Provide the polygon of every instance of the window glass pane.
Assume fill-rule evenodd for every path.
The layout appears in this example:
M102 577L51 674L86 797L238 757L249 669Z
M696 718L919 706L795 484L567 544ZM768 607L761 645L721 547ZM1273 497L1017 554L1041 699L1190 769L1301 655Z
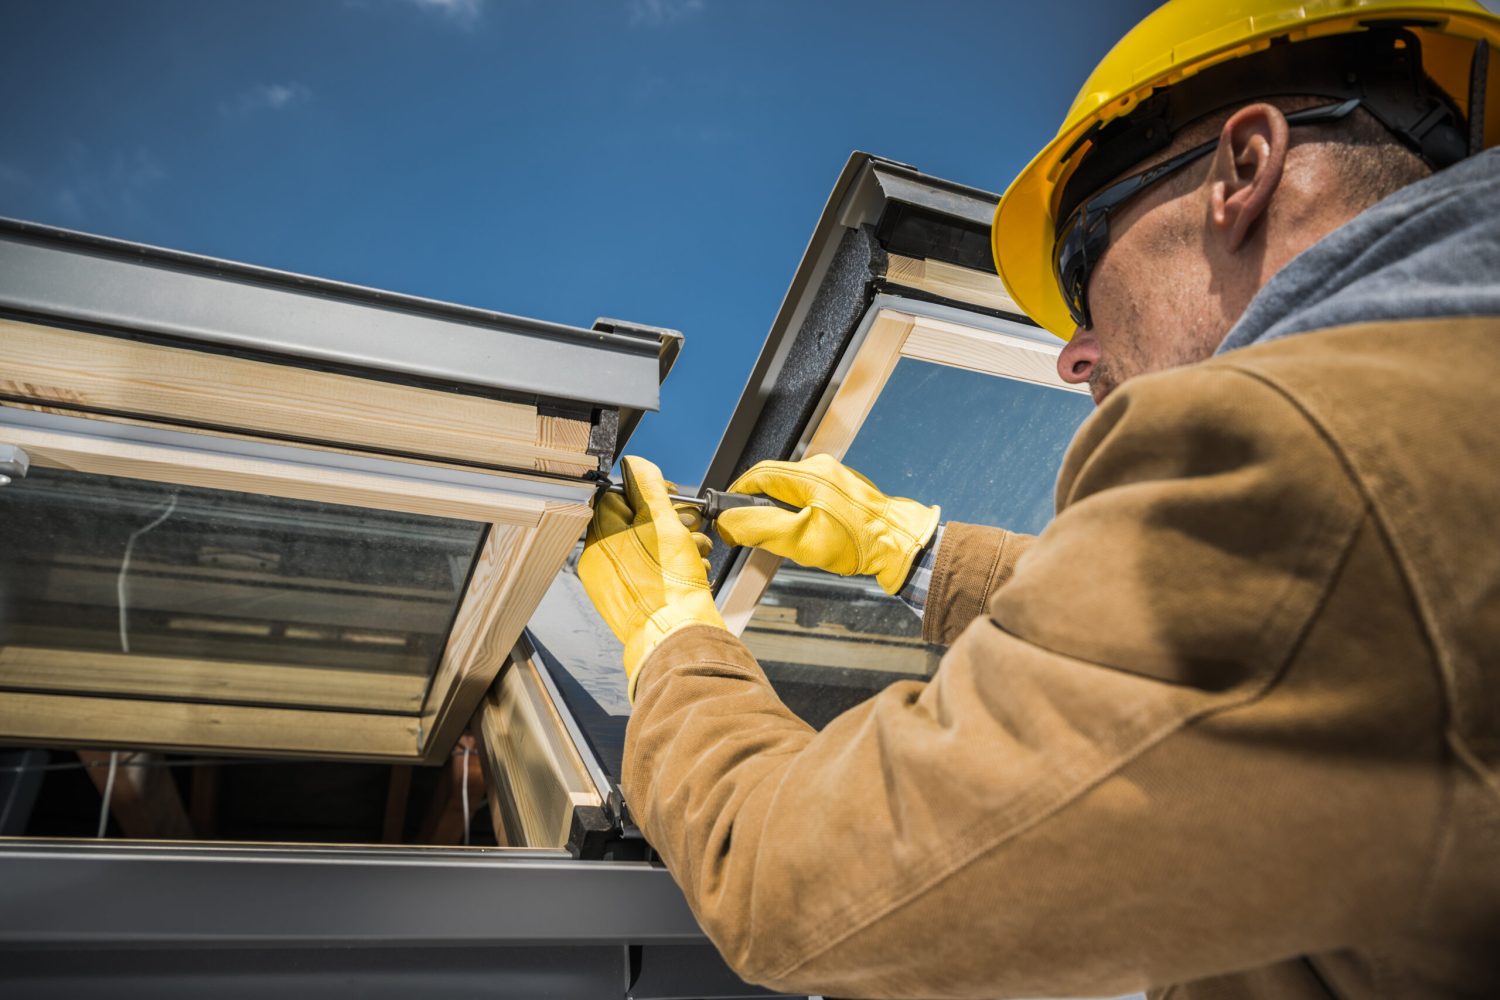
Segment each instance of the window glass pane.
M885 492L942 505L942 519L993 525L1035 534L1052 518L1055 479L1069 441L1093 406L1088 395L910 359L900 359L845 458L845 463L868 477ZM790 707L817 726L898 679L930 676L942 652L921 643L919 616L867 578L840 578L787 563L777 572L743 635Z
M479 523L33 467L29 475L0 490L0 687L48 689L49 669L61 688L187 700L311 704L415 712L440 656L485 529ZM259 669L267 666L309 668L289 684L287 674ZM307 684L313 667L329 680L321 687Z

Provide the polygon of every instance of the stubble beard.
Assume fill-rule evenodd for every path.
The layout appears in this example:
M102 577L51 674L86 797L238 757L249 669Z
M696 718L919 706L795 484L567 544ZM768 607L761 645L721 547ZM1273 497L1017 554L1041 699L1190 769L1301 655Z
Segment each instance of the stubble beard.
M1120 353L1112 357L1101 356L1091 371L1087 384L1097 405L1122 384L1137 376L1194 364L1213 355L1213 347L1205 347L1206 338L1184 337L1174 342L1170 351L1153 357L1144 352L1137 343L1128 342Z

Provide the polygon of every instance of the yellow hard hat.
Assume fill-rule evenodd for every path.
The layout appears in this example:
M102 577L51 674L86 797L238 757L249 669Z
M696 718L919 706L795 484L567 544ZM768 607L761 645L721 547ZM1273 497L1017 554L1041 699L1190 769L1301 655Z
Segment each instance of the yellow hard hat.
M1106 124L1129 114L1155 92L1171 87L1216 66L1261 53L1282 42L1298 43L1396 25L1419 40L1423 70L1466 118L1476 79L1483 127L1482 149L1500 143L1500 62L1486 77L1474 68L1485 66L1479 46L1500 47L1500 17L1473 0L1173 0L1146 17L1111 49L1084 84L1055 137L1015 178L997 205L991 236L995 265L1006 288L1023 311L1044 328L1066 340L1076 328L1053 271L1052 257L1063 187L1092 150L1092 140ZM1270 93L1265 89L1246 100Z

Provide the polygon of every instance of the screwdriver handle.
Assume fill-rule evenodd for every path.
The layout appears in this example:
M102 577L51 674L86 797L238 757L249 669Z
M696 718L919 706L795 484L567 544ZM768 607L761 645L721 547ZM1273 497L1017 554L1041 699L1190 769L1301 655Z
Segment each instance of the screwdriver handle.
M763 495L741 494L708 489L704 491L702 513L705 521L714 521L724 510L748 507L778 507L785 510L795 512L802 508Z
M704 489L703 496L694 497L669 493L669 499L675 504L695 506L700 509L705 522L713 522L724 510L747 507L775 507L794 512L803 509L767 496L734 493L712 489ZM611 484L606 491L623 495L625 491L623 484Z

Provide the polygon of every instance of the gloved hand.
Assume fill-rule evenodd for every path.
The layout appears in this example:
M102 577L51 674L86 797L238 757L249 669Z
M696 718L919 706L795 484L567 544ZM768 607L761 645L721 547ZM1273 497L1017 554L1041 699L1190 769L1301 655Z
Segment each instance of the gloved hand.
M771 461L759 462L731 485L730 492L764 494L804 509L794 512L772 507L745 507L726 510L714 522L719 533L729 544L759 547L803 565L843 575L873 575L886 593L895 594L903 586L915 559L938 525L941 508L883 494L868 479L829 456L817 455L795 463Z
M667 496L672 490L655 464L637 457L626 457L621 461L626 496L606 492L599 497L578 565L578 575L599 613L625 647L624 658L628 695L633 702L640 664L667 635L690 624L702 624L725 627L708 585L706 557L712 543L706 535L692 531L690 525L702 525L697 511L675 509Z

